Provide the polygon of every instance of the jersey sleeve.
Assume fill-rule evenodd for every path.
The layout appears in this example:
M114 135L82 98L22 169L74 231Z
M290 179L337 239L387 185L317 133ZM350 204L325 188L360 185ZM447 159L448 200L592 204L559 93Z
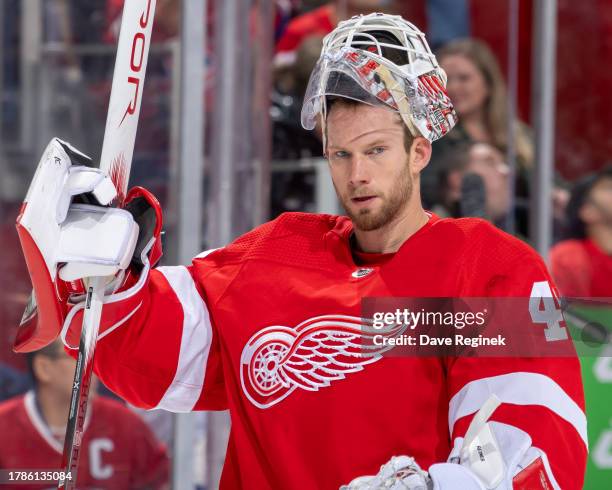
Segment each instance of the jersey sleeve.
M545 453L550 463L554 477L562 489L581 489L584 477L587 453L587 436L584 398L579 363L577 357L551 358L524 358L508 355L508 357L490 358L458 357L449 361L448 368L447 387L449 395L449 427L452 440L464 436L473 416L491 395L495 394L503 402L490 419L514 426L528 433L532 439L532 445ZM530 297L534 283L547 282L550 291L556 290L543 262L535 252L525 247L513 260L501 260L506 263L499 272L492 275L486 287L488 297Z
M232 314L224 316L223 325L219 325L215 317L221 313L218 305L238 275L247 256L274 232L279 220L275 220L257 227L224 247L201 253L187 266L158 267L147 274L143 272L130 288L105 297L94 365L95 372L109 388L134 406L147 409L163 409L173 412L187 412L195 410L224 410L228 408L222 351L221 333L234 329ZM73 308L66 319L68 344L76 347L82 322L83 301L80 310ZM73 348L71 353L74 357L77 353Z
M227 408L227 404L218 332L211 306L216 290L223 288L225 277L219 273L218 263L211 261L205 252L199 256L188 266L160 267L151 271L142 285L138 284L129 292L115 294L109 304L105 303L102 322L105 326L98 340L94 366L95 372L110 389L135 406L148 409L158 408L174 412L186 412L194 410L221 410Z

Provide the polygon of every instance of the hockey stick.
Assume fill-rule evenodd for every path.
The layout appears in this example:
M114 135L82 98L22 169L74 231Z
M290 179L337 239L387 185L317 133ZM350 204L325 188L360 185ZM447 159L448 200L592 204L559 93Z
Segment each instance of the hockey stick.
M100 168L110 175L117 190L117 204L121 205L126 194L134 147L155 9L156 0L125 0L111 90L100 163ZM87 289L82 331L80 341L63 452L62 464L65 474L63 479L59 481L58 488L64 489L76 488L77 471L83 435L95 351L103 304L105 277L93 277L84 280Z

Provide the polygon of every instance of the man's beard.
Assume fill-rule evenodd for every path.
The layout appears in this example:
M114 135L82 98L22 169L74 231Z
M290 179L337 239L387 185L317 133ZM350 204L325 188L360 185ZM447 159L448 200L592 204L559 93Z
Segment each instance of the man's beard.
M402 172L387 196L381 196L384 201L382 207L377 213L368 208L357 211L357 213L352 212L349 205L351 197L341 197L342 204L347 214L352 221L355 228L361 231L371 231L379 229L391 222L399 213L411 197L413 189L413 184L407 163Z

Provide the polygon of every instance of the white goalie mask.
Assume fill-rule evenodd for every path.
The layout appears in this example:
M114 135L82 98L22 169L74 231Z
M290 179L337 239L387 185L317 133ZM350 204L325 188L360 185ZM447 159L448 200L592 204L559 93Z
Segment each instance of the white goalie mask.
M378 13L358 16L339 23L336 29L324 38L321 55L311 75L304 99L300 120L305 129L314 129L320 113L324 125L326 114L326 97L342 97L373 105L384 104L398 112L413 135L424 137L433 142L445 135L457 123L457 116L446 92L446 75L431 51L423 33L401 17Z

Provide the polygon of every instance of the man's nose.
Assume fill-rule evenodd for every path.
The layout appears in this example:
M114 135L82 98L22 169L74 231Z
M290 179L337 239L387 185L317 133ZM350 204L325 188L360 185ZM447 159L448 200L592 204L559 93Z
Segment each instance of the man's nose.
M351 167L350 180L350 184L356 187L360 185L366 184L370 182L371 178L370 170L365 157L361 155L356 154L352 156Z

